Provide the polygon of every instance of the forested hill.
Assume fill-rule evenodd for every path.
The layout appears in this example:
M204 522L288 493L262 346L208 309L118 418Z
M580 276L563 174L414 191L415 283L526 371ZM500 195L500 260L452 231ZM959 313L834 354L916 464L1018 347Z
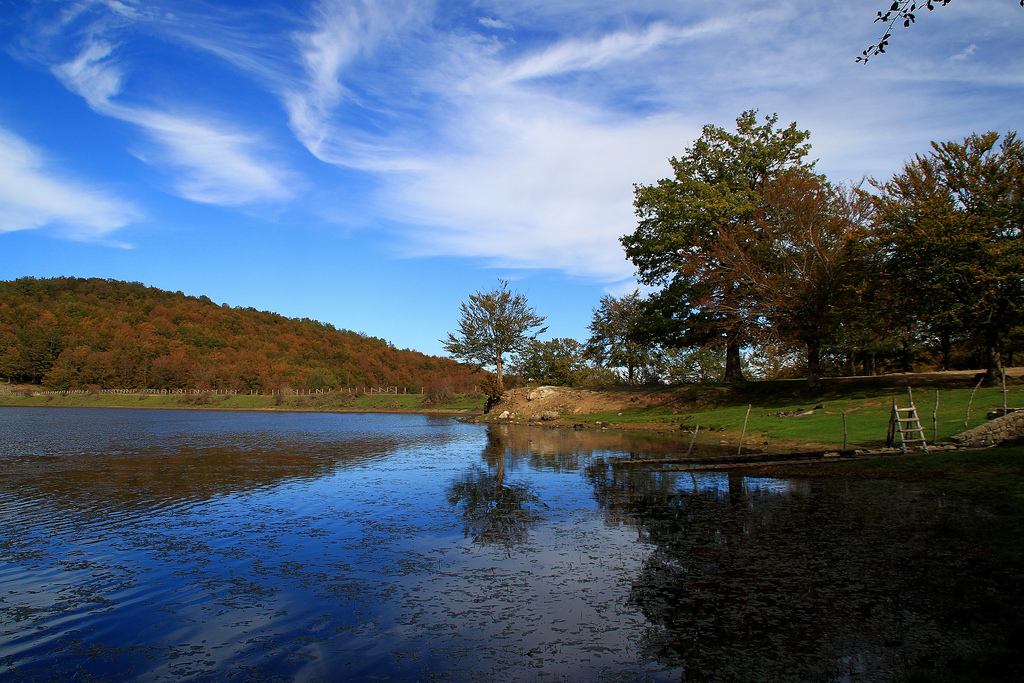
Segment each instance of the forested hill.
M445 380L458 392L480 381L470 368L448 359L395 348L388 342L308 319L290 319L277 314L216 304L206 296L196 298L135 283L100 279L61 278L37 279L32 277L0 282L0 377L23 382L38 382L55 389L83 388L89 385L116 388L269 390L288 387L311 389L347 386L396 386L413 390Z

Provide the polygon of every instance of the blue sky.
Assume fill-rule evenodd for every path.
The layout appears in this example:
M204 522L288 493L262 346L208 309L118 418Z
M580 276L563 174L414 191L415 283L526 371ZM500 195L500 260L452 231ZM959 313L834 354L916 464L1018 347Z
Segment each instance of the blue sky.
M236 2L85 0L79 2L0 0L0 279L67 275L128 280L295 317L310 317L430 353L442 353L438 340L456 327L459 302L507 277L549 321L550 335L585 339L591 314L603 293L624 294L635 286L617 238L633 231L632 186L669 175L668 157L681 154L707 122L730 127L742 110L754 108L811 131L812 155L832 181L886 178L933 140L956 140L974 132L1019 130L1024 116L1024 11L1015 0L961 0L920 15L916 27L896 30L886 54L859 65L854 58L882 33L872 20L882 0L828 1L586 0Z

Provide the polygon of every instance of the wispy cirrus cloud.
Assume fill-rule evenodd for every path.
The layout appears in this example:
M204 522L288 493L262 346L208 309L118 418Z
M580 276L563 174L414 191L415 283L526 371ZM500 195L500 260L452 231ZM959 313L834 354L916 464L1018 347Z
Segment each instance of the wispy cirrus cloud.
M95 112L136 125L150 142L133 150L141 159L167 172L173 192L193 201L229 205L285 201L295 196L299 178L275 157L273 146L262 135L239 124L233 112L218 112L216 107L205 107L182 93L175 96L150 97L132 81L136 76L152 82L152 64L137 59L138 47L148 40L180 41L180 36L203 24L173 1L143 4L129 0L82 0L74 3L35 6L29 16L32 30L21 38L15 51L20 57L46 65L67 89L81 96ZM253 65L267 62L236 50L233 54ZM200 27L199 36L208 37L211 32Z
M501 20L490 17L482 17L477 20L482 26L493 29L508 30L512 28L511 25Z
M629 278L634 269L625 259L618 239L634 227L632 183L653 181L667 170L665 139L687 140L700 130L683 116L668 113L643 115L609 109L572 97L571 88L537 85L544 78L579 74L613 81L640 64L646 54L667 45L695 40L726 28L726 22L715 21L678 28L659 21L642 29L618 31L590 40L571 37L510 56L486 43L463 42L455 64L438 83L448 108L449 120L435 129L439 137L451 141L446 150L422 150L421 165L385 179L389 213L396 221L412 227L405 231L407 254L471 256L498 267L558 269L573 275L613 281Z
M612 281L630 277L634 269L626 260L617 239L633 229L632 182L651 182L665 174L664 139L691 136L698 128L672 116L611 124L594 111L565 109L559 117L551 117L552 105L529 109L523 101L523 107L514 118L503 112L480 113L478 124L466 128L479 138L470 146L472 153L435 157L432 166L420 172L394 175L387 187L395 220L411 227L405 231L409 255L456 255L480 259L491 266L521 268L552 268L574 275Z
M174 187L180 195L193 201L215 204L236 205L259 201L287 200L293 196L293 177L260 153L268 146L256 135L223 122L135 105L122 104L116 101L126 77L115 60L116 47L103 39L88 43L74 59L53 66L51 70L68 89L82 96L94 111L139 126L157 146L156 153L139 155L143 159L175 170Z
M0 232L7 232L53 226L72 238L87 241L98 241L117 246L127 246L123 243L110 239L111 234L141 217L141 213L131 203L118 198L103 190L65 177L53 169L39 150L19 136L0 126Z
M408 167L409 150L403 142L410 136L401 130L402 124L416 125L408 117L396 119L395 115L412 97L409 60L419 68L429 68L430 59L421 62L422 50L430 51L429 42L419 32L428 30L426 26L432 11L432 3L406 0L321 0L310 12L307 29L293 34L301 77L272 85L278 92L295 136L314 156L325 162L378 171ZM390 68L380 69L380 62L388 64Z
M518 60L508 66L501 80L512 82L584 70L598 70L614 62L637 59L649 51L665 45L709 35L724 30L729 24L724 21L716 20L709 23L686 27L673 26L663 22L656 22L639 31L634 30L613 32L594 40L566 39L555 43L547 48Z
M932 39L922 27L901 36L901 45L932 50L930 59L874 60L868 69L852 60L875 35L871 11L856 7L780 0L776 3L657 0L483 0L448 4L417 0L322 0L301 4L260 4L232 11L203 2L86 0L70 4L50 32L76 47L51 63L54 74L99 112L139 126L152 143L139 157L173 173L175 192L194 201L221 204L293 199L297 180L275 160L275 149L227 103L187 102L186 93L149 97L140 84L160 83L165 64L138 58L144 40L157 40L168 52L187 44L187 64L229 64L268 100L278 100L284 130L319 161L358 171L350 176L376 189L361 196L373 219L396 221L406 253L457 254L496 264L550 268L609 280L628 273L617 238L633 229L632 187L669 173L665 158L682 152L707 122L727 126L743 110L755 107L811 129L825 168L855 177L883 172L908 153L975 121L977 108L969 97L949 98L947 90L987 85L1019 93L1019 50L989 50L993 3L979 9L965 2L928 16ZM1001 39L1012 45L1020 30L994 26Z

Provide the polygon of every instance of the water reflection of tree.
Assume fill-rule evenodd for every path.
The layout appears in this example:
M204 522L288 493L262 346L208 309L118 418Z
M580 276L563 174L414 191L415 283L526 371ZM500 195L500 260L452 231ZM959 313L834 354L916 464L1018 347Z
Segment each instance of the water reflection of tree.
M507 551L528 540L529 531L541 518L538 508L543 506L524 483L509 483L505 481L506 464L520 462L528 463L531 469L560 472L579 471L582 462L591 458L595 452L619 452L636 448L645 453L678 453L679 443L670 439L658 439L630 434L608 433L592 430L574 431L499 424L489 426L482 458L487 468L475 467L451 484L448 497L452 506L461 507L465 535L483 544L504 546Z
M743 479L734 473L716 489L697 486L688 473L629 472L625 469L595 468L587 472L611 523L634 525L644 539L656 546L633 585L630 597L651 623L642 643L646 654L684 670L685 681L718 680L826 681L846 677L850 680L885 680L910 667L945 661L976 646L996 630L997 602L985 592L994 586L975 572L972 558L941 538L955 520L954 512L892 482L817 482L803 493L782 495L746 492Z
M492 430L488 435L488 442L481 455L488 468L474 467L450 485L447 498L451 505L461 508L464 535L483 545L501 546L509 553L516 546L526 542L529 537L529 530L543 517L537 508L540 504L538 497L530 491L526 483L505 481L506 456L510 454L506 446L506 441L500 433Z
M255 439L248 435L237 437L238 443L227 447L216 442L220 434L201 433L192 444L180 446L173 442L150 444L128 437L105 450L82 448L82 453L59 457L33 456L5 462L6 468L0 480L0 491L9 490L23 497L34 491L43 499L92 510L112 512L121 509L148 508L168 500L177 504L202 501L221 495L275 486L287 481L312 480L342 468L383 457L399 443L375 434L373 438L345 440L343 448L334 443L302 438L288 433L275 437Z

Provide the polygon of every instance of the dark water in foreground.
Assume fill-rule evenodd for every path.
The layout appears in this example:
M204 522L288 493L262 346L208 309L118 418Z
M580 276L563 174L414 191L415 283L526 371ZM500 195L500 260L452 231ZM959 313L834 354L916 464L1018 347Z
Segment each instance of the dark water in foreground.
M972 650L998 630L999 590L973 569L977 560L948 533L976 511L934 493L892 482L754 479L731 473L655 473L604 466L607 459L667 451L673 447L605 434L473 425L428 416L239 413L0 408L0 680L317 680L872 681Z

